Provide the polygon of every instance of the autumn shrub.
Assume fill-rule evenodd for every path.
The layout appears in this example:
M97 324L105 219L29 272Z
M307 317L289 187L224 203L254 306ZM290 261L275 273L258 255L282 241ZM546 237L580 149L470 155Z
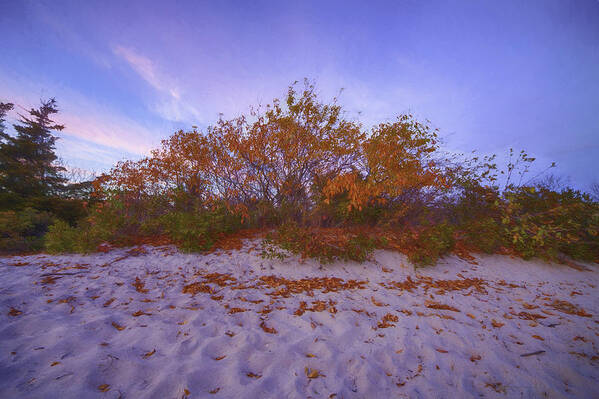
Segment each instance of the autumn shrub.
M365 260L379 247L401 250L417 265L431 264L452 251L458 242L461 249L491 253L508 251L526 257L557 259L562 253L577 259L597 259L597 204L581 193L537 188L533 192L526 176L534 159L525 152L515 153L511 149L506 169L498 168L494 156L478 157L451 156L441 151L437 130L407 114L366 129L358 121L348 119L335 98L329 104L319 101L314 86L306 81L303 88L291 85L284 98L230 120L222 118L203 132L197 130L176 132L148 156L138 161L121 161L110 172L95 181L93 196L96 202L76 228L89 249L103 240L122 245L130 244L145 236L165 236L186 251L210 250L216 240L241 228L270 228L274 230L265 241L265 256L284 257L287 251L328 262L338 259ZM58 225L51 234L64 238L66 248L71 232L65 225Z
M0 253L13 253L32 252L37 251L43 248L44 235L48 230L48 226L52 224L54 220L54 216L47 212L40 211L30 208L26 208L20 211L8 211L0 212Z

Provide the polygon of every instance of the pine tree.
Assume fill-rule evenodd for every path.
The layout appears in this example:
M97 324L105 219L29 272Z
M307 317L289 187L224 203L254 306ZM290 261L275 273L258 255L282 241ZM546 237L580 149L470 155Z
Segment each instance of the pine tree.
M63 190L66 179L60 175L65 170L56 164L55 143L58 138L51 133L55 130L60 131L65 127L56 123L51 119L52 115L58 112L56 100L52 99L42 102L38 109L31 109L28 116L20 115L19 123L13 126L17 134L13 137L4 132L3 126L0 137L0 209L15 209L40 199L56 196ZM2 119L7 111L12 108L12 104L1 104L3 112Z
M7 138L8 136L5 132L5 128L4 124L5 120L5 117L8 111L12 110L14 104L10 103L4 103L0 102L0 140Z

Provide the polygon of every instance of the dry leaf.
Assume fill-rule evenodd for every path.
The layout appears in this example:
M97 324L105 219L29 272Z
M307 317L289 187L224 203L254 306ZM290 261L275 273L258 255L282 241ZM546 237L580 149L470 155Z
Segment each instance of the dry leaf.
M494 319L492 319L491 323L493 327L498 328L502 327L502 326L506 324L504 323L499 322Z
M315 369L311 369L307 367L305 367L305 372L307 376L310 379L314 379L323 376L319 371Z
M115 322L112 322L112 326L115 328L119 331L121 331L125 329L125 327L120 325Z
M13 316L13 317L16 316L21 315L23 312L19 310L12 307L11 306L9 313L8 311L8 315Z
M273 327L268 327L263 320L260 325L260 326L263 330L264 331L271 334L277 334L277 330Z
M440 310L448 310L456 312L460 312L460 310L452 306L433 301L427 300L425 302L426 307L428 308Z
M110 385L106 384L103 384L98 386L98 390L101 392L106 392L110 390Z
M388 304L385 304L381 302L379 302L372 296L371 295L371 300L374 305L380 307L388 306Z
M152 313L147 313L143 311L140 310L132 314L132 316L137 317L144 315L150 316L151 314Z
M137 292L142 293L148 293L148 289L145 289L144 287L145 283L138 278L140 277L136 277L135 282L131 284L136 290Z
M146 359L150 357L157 352L156 351L154 348L152 351L148 352L142 356L144 357L142 358Z
M109 304L113 304L111 303L117 298L112 298L108 300L103 304L103 307L107 307L111 305Z

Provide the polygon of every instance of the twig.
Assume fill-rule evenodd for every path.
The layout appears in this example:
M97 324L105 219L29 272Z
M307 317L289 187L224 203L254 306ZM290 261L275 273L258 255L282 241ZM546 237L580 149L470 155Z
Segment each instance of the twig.
M72 275L85 274L90 272L74 272L72 273L49 273L41 274L41 277L52 276L59 276Z
M547 351L542 350L538 350L540 351L537 351L520 355L522 357L526 357L536 355L542 354L546 352Z

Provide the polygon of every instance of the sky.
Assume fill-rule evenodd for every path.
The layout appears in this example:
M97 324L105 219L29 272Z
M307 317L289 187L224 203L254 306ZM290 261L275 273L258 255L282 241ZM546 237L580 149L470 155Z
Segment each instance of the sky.
M342 90L339 100L350 118L360 120L366 127L392 119L407 111L439 128L447 151L505 155L510 147L537 157L538 169L556 161L555 174L568 178L573 186L584 189L599 176L599 0L558 1L321 1L25 1L0 1L0 101L15 103L17 113L38 105L41 99L56 97L60 110L56 120L66 125L56 150L67 165L96 172L107 171L118 160L140 158L174 132L195 125L203 129L216 122L221 112L225 118L236 117L253 107L283 96L289 84L307 77L315 82L322 100L329 101Z

